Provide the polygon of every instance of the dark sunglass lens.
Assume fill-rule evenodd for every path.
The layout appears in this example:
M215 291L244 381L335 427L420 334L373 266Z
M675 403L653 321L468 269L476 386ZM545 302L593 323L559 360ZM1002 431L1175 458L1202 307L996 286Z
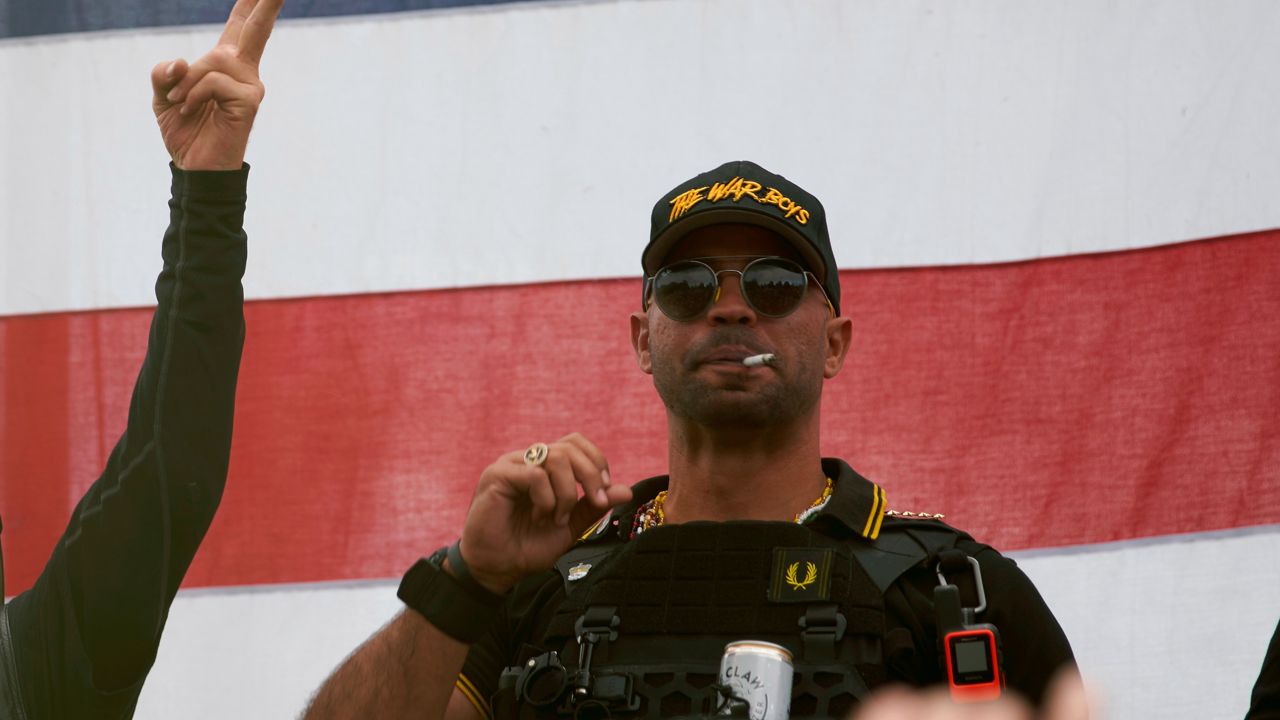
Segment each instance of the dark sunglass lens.
M654 281L654 299L662 312L672 319L685 320L695 317L702 312L713 299L716 287L716 277L709 267L695 262L680 262L659 270Z
M767 316L781 317L796 309L803 298L807 287L807 277L801 267L791 261L780 259L766 258L754 262L744 271L743 284L746 294L756 311Z

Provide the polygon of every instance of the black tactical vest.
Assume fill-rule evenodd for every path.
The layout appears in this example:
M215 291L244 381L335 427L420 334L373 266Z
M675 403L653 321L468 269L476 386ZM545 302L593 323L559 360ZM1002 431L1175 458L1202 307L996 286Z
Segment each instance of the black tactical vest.
M859 539L839 540L794 523L767 522L691 523L653 528L625 544L616 540L578 546L557 563L566 585L564 597L511 667L504 672L492 704L496 718L669 718L713 713L721 697L716 688L720 660L727 643L744 639L771 641L792 651L794 670L790 718L840 718L886 678L882 643L886 629L883 593L896 578L964 535L944 526L921 538L889 528L874 545Z

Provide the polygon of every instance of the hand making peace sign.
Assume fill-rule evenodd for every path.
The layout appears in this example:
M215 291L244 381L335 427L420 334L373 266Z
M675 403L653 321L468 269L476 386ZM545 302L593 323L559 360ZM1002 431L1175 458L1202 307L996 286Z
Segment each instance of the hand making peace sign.
M237 0L217 45L190 66L182 59L158 64L152 71L153 107L166 146L176 167L187 170L236 170L241 167L254 118L266 91L257 73L260 59L284 0Z

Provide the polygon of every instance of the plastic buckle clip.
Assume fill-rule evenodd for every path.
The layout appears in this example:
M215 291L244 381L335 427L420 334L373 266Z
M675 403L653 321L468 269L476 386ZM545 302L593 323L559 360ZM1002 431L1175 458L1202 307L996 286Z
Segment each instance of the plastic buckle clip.
M834 660L836 655L836 646L844 637L847 627L847 620L838 610L836 605L823 605L809 608L797 623L802 629L801 637L806 660L821 662L829 662Z
M574 676L573 686L575 695L584 697L590 694L591 682L590 669L596 645L602 641L612 641L617 639L618 634L616 629L620 623L615 607L592 606L588 608L575 622L575 632L579 646L578 669Z

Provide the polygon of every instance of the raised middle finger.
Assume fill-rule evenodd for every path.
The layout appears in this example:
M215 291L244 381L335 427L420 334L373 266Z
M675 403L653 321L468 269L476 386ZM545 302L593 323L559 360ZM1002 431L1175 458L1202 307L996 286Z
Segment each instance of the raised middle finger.
M271 34L276 19L283 5L284 0L259 0L246 20L236 43L239 56L255 65L260 61L268 39Z

